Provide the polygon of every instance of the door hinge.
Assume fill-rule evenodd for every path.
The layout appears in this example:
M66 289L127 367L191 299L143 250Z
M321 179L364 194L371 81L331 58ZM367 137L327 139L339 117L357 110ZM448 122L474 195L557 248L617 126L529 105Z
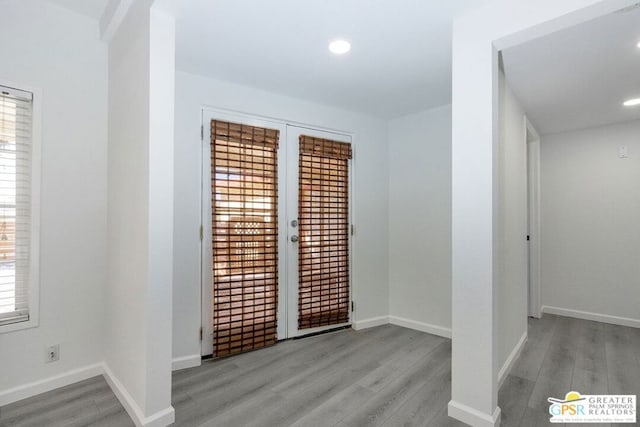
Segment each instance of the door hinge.
M351 311L354 312L355 310L355 302L353 301L351 301Z
M201 125L201 141L204 141L204 127L205 126Z
M354 236L355 234L355 225L352 224L351 227L351 236Z
M199 232L200 240L202 241L204 238L204 230L202 225L201 224Z
M203 341L203 329L204 328L200 327L199 334L200 341Z

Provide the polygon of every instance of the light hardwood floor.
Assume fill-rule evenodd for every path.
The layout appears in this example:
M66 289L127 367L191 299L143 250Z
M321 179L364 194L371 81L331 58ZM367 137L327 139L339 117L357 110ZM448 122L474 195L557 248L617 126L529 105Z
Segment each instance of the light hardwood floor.
M640 398L640 329L550 315L544 315L540 320L529 319L528 340L520 357L512 368L499 393L499 404L502 410L502 426L550 426L547 397L563 398L568 391L577 391L583 394L634 394ZM619 424L626 427L631 424ZM594 427L598 424L587 424Z
M176 426L250 426L270 427L293 426L308 427L411 426L465 426L446 416L446 406L450 396L450 342L446 339L390 325L359 332L348 330L280 343L273 347L217 361L207 361L201 367L175 372L173 376L173 405L176 410ZM640 330L548 315L529 322L529 340L500 391L499 402L502 409L503 426L549 426L547 396L561 397L572 388L583 393L640 394ZM0 408L0 426L129 426L133 425L103 379L98 377Z

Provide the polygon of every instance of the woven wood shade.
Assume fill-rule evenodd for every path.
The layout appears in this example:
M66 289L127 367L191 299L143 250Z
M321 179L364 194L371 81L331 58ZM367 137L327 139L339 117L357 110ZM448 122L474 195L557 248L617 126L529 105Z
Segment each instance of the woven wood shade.
M251 350L275 344L277 327L278 264L277 157L279 131L275 130L213 120L211 124L211 145L213 281L213 327L214 357L220 357Z
M298 328L305 329L349 322L349 213L348 194L349 160L352 155L351 144L301 135L300 138L299 163L299 276L298 315Z

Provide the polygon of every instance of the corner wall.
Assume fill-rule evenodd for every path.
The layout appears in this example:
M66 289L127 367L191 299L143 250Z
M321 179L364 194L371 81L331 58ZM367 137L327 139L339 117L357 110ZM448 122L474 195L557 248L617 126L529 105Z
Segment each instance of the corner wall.
M590 129L543 136L541 142L541 267L542 301L545 311L640 327L640 120ZM623 145L628 147L629 158L618 158L618 148Z
M450 336L451 314L451 106L446 106L391 120L389 127L389 257L390 261L389 282L390 318L392 322L441 335ZM526 133L523 109L507 83L504 74L500 72L499 103L500 111L499 146L497 152L496 268L495 273L498 294L497 307L499 375L505 375L519 350L527 331L527 195Z
M145 382L146 362L146 306L148 274L147 256L148 252L148 204L149 78L149 22L148 9L142 4L130 11L128 17L109 44L109 110L108 185L109 273L106 304L107 310L105 362L113 374L121 383L131 397L143 411L146 395Z
M174 55L175 30L173 18L152 8L150 0L140 0L132 3L109 43L109 115L108 180L109 274L106 303L107 309L105 363L106 379L136 425L169 425L174 419L174 411L171 405L171 365L173 194L173 120L175 70Z
M388 134L389 168L389 311L391 322L450 337L451 319L451 106L448 105L395 119L390 121Z
M0 405L101 373L99 364L103 361L104 297L107 271L106 230L107 190L107 52L105 44L101 42L96 21L44 1L22 0L4 0L0 7L0 79L42 89L42 132L40 270L40 306L39 327L0 334ZM60 343L60 361L45 364L46 347Z

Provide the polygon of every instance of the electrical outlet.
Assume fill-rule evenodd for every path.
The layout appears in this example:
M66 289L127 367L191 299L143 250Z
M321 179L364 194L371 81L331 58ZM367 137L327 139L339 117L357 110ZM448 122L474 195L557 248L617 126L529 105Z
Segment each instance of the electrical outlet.
M59 344L57 344L47 348L46 353L46 361L47 363L54 362L59 360Z

